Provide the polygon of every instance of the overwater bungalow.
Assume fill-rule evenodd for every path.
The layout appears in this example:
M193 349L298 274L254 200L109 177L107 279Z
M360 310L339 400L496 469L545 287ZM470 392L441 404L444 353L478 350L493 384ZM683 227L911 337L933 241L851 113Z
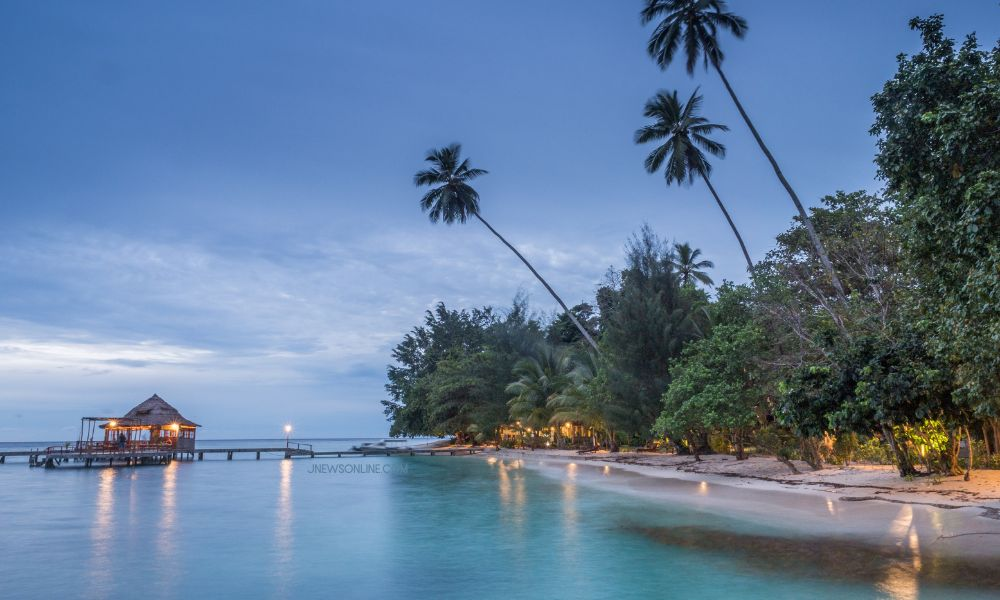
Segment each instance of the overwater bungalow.
M84 417L81 421L81 443L111 450L119 450L140 451L152 449L165 449L180 453L193 452L195 447L196 429L201 426L182 416L179 411L156 394L155 394L120 417ZM99 437L98 431L102 431L104 435Z

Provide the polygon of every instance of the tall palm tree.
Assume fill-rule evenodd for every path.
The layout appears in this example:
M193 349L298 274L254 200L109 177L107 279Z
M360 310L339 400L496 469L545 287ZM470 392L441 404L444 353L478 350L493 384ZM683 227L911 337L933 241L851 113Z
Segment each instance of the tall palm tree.
M582 335L595 351L599 352L598 346L589 333L547 282L515 247L502 236L481 216L479 206L479 194L468 182L488 173L486 170L470 167L468 159L461 159L461 144L454 143L446 147L429 151L425 160L433 165L431 168L419 171L415 174L414 180L416 187L431 186L430 190L422 197L420 204L423 211L427 212L432 224L442 220L449 225L456 222L465 223L469 216L475 217L522 261L558 303Z
M670 261L680 276L682 285L692 284L696 281L708 286L713 286L712 278L703 270L714 268L714 262L707 260L698 260L702 253L701 249L694 249L687 243L674 245L674 256Z
M554 410L549 405L549 399L563 390L572 383L570 375L575 367L572 357L563 347L558 347L542 342L534 350L530 355L522 358L515 363L511 373L518 378L505 387L505 392L512 397L508 402L510 416L535 429L541 429L549 425Z
M646 0L646 5L640 14L643 26L662 16L648 42L647 49L649 54L662 69L666 69L673 60L682 43L687 72L692 75L700 58L707 69L709 65L716 71L749 129L795 206L821 262L828 274L838 297L843 304L847 301L842 284L817 233L804 207L746 112L721 68L724 57L718 42L718 29L727 30L739 39L746 34L747 24L744 18L727 11L725 0Z
M662 91L646 102L644 115L655 120L635 132L635 143L665 140L646 157L645 166L648 172L655 173L665 164L664 174L668 185L673 183L690 184L697 175L705 182L729 224L740 245L749 269L754 267L741 235L710 180L711 166L702 150L719 157L726 155L724 146L708 137L713 131L728 131L726 126L709 122L698 114L702 98L696 92L682 105L676 91L669 93Z

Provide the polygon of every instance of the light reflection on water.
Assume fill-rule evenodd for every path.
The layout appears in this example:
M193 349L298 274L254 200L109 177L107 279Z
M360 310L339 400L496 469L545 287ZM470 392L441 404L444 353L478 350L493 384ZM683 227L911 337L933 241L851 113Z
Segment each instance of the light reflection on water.
M926 551L931 540L917 536L918 514L908 506L897 507L885 530L902 545L878 550L849 540L787 536L713 511L704 504L729 488L692 481L686 488L701 509L691 511L663 497L654 501L595 490L588 481L615 481L620 470L581 464L550 467L557 476L543 477L520 459L406 458L410 471L391 475L340 476L309 474L310 461L287 460L180 463L167 466L43 473L39 470L0 470L0 580L7 584L0 596L16 598L49 597L126 598L141 589L145 598L175 598L189 588L202 597L439 597L446 590L474 590L478 599L509 597L513 582L531 582L536 598L662 597L665 590L676 596L763 598L971 598L1000 589L987 572L941 561ZM47 498L45 513L31 514L25 489ZM60 565L41 578L22 575L44 561ZM963 583L956 573L971 573L969 581L981 581L984 591L949 586ZM7 539L45 539L44 547L7 544ZM816 500L816 510L829 518L836 518L824 498ZM48 514L59 514L63 520L47 526ZM96 584L95 573L113 573ZM4 513L12 505L25 510Z
M179 591L177 587L178 578L177 553L177 480L179 463L173 462L162 467L162 487L160 495L161 513L158 529L150 538L149 542L155 545L155 552L158 561L162 566L158 571L158 586L166 595L171 595Z
M109 468L101 470L96 492L95 509L90 532L90 568L96 572L107 569L112 559L115 548L115 481L119 474L118 470ZM103 586L97 586L96 591L99 598L107 598L107 589Z
M273 567L278 591L283 598L288 594L289 576L293 568L294 554L294 546L292 492L292 478L294 470L294 465L291 459L281 460L277 508L275 519L274 543L276 551L276 559Z

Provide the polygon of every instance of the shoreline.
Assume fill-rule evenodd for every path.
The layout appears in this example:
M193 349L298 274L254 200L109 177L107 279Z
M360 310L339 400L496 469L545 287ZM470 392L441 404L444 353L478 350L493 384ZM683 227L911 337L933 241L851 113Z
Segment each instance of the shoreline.
M1000 471L974 471L972 481L964 482L960 476L944 478L936 485L929 477L911 481L902 480L893 467L866 465L827 468L816 472L805 467L797 476L772 457L752 457L741 462L724 455L707 455L697 462L688 456L628 453L601 453L578 455L575 451L503 449L482 454L489 459L515 461L551 477L574 480L582 485L633 495L655 503L670 502L682 507L747 521L795 535L813 535L854 541L877 547L898 549L918 555L978 560L1000 556Z

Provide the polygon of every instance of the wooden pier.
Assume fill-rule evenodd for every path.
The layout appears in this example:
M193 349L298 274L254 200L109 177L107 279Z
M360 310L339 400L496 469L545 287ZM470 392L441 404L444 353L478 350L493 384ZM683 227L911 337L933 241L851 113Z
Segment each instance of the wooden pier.
M142 448L84 447L72 447L58 446L41 449L24 450L0 452L0 464L5 464L8 457L26 457L29 466L52 468L70 464L83 467L108 466L129 466L167 464L175 460L202 461L206 454L226 454L226 460L232 460L236 454L253 454L256 461L261 459L262 455L277 455L284 459L325 457L332 458L398 456L443 456L472 455L482 452L483 448L455 448L315 451L311 445L292 442L285 446L272 447L196 448L192 450L179 451L175 448L147 446Z

